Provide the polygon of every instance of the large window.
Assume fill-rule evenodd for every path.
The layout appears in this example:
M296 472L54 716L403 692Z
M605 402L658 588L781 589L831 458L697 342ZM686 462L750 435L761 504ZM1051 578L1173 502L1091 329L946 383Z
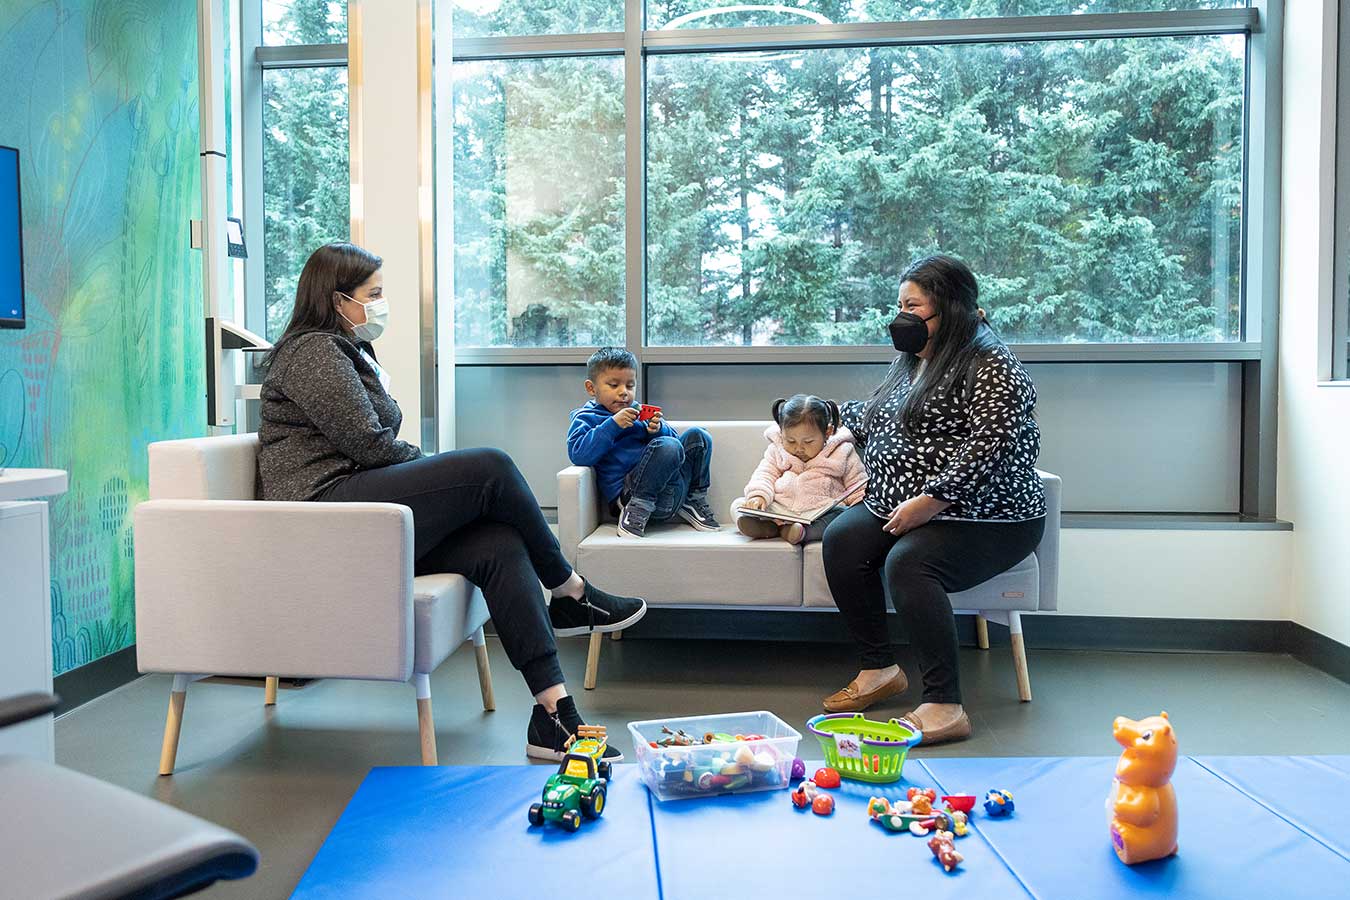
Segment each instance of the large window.
M624 137L622 64L617 58L591 58L459 63L454 71L454 266L456 342L465 346L587 346L624 342Z
M454 211L456 340L460 348L582 348L620 342L670 362L667 348L883 345L904 266L919 255L943 251L966 258L981 280L983 305L1004 338L1019 344L1229 345L1258 337L1245 296L1249 36L1254 19L1236 0L1035 0L976 3L941 0L733 3L728 0L649 0L643 26L623 19L624 3L598 1L454 0Z

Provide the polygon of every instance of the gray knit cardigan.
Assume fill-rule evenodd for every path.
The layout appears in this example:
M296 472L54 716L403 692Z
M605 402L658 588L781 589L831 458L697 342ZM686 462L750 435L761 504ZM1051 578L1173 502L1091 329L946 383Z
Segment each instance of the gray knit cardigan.
M260 493L265 500L311 500L342 479L358 471L420 459L420 449L396 437L403 418L399 406L382 387L377 371L362 355L361 347L349 337L325 332L310 332L288 339L274 352L261 392L260 452L259 457Z

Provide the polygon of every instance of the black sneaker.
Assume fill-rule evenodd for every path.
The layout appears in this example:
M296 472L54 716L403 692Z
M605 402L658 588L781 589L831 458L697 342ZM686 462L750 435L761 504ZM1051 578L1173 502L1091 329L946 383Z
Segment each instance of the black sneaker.
M568 637L594 632L607 633L624 629L634 624L644 616L648 608L644 599L611 595L597 588L587 580L584 584L583 598L579 600L569 597L554 598L549 605L549 616L557 637Z
M617 531L618 536L640 538L644 536L653 511L634 505L631 502L621 507Z
M559 700L556 713L549 714L540 703L534 705L527 733L527 757L542 760L561 761L565 755L567 742L575 734L578 727L585 724L576 709L574 698L568 696ZM608 745L602 757L603 763L615 763L623 760L623 753L612 745Z
M706 493L695 496L691 496L677 509L677 514L686 522L699 531L717 531L720 526L707 500Z

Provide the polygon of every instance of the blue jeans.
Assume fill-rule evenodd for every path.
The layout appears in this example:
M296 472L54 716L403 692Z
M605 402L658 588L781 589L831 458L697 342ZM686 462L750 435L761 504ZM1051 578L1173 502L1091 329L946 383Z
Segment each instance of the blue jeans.
M625 493L630 504L652 511L651 522L662 522L672 519L681 505L691 496L705 495L710 485L710 467L712 451L711 437L704 429L694 427L677 437L659 436L651 440L638 462L625 478Z

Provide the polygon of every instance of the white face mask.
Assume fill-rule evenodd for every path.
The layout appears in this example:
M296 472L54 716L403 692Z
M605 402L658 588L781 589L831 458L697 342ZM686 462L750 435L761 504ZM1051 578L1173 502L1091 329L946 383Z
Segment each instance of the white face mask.
M339 294L363 306L365 313L365 322L358 325L353 323L339 310L339 314L351 327L352 335L360 341L372 342L382 334L388 321L389 312L387 299L382 297L365 304L361 304L348 294Z

